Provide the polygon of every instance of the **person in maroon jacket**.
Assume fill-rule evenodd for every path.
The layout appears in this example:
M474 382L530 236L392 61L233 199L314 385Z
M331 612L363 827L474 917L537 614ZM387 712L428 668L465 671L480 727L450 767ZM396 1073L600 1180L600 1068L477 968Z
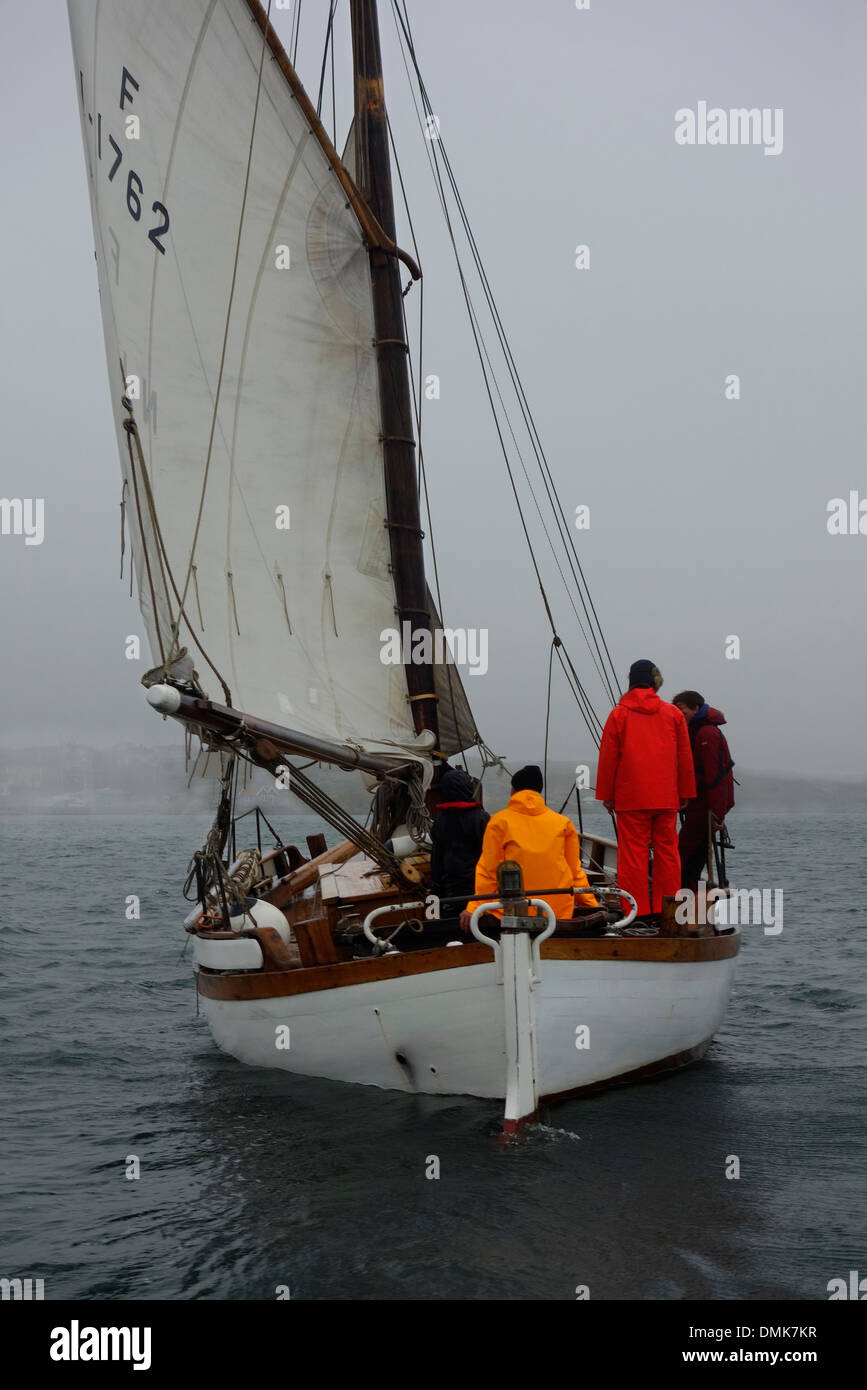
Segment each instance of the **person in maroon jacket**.
M709 830L708 818L710 813L713 830L720 829L728 812L734 805L733 762L726 739L719 727L726 722L723 713L708 705L697 691L684 691L674 697L672 704L680 710L687 722L690 742L693 753L697 792L686 809L679 839L682 885L696 893L703 868L707 862Z
M652 661L635 661L629 671L629 689L608 717L602 736L597 774L596 798L617 815L618 883L637 900L637 920L646 925L661 912L663 896L676 894L682 881L677 832L677 813L696 792L692 756L686 723L679 709L661 700L657 693L663 679ZM649 852L653 847L652 898L649 890Z

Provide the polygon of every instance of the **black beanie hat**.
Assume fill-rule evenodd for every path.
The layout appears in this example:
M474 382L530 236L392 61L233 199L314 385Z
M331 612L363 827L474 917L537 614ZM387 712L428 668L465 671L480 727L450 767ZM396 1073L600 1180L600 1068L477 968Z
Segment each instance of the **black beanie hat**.
M544 780L541 768L536 765L527 765L516 772L511 779L512 790L516 792L523 790L530 790L541 793L544 785Z
M444 769L438 788L444 801L475 801L475 791L472 780L467 772L462 768L449 766Z
M654 688L654 673L657 669L654 662L647 660L640 660L633 663L629 671L629 688Z

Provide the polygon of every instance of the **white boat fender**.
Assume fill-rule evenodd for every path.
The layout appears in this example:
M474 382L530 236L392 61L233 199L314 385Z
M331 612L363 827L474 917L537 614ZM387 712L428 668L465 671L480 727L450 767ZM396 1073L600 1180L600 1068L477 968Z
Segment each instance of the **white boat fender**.
M409 834L404 835L397 835L386 842L386 848L398 859L404 859L426 851L430 847L413 839Z
M291 930L285 914L274 905L256 897L247 896L243 912L239 904L233 904L229 910L230 927L233 931L240 932L269 927L274 928L285 944L290 944Z
M260 945L256 940L241 936L235 937L231 936L216 940L197 935L193 937L194 957L196 964L215 971L257 970L263 967L264 959Z

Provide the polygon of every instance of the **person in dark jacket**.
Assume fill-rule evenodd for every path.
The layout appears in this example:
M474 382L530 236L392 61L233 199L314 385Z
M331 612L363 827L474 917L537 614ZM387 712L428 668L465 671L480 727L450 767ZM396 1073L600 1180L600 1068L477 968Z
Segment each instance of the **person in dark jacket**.
M708 705L697 691L684 691L674 697L672 703L680 710L687 722L696 778L696 796L688 802L679 838L682 885L696 893L703 868L707 862L710 814L712 829L720 829L734 804L733 762L726 739L720 728L726 721L722 712Z
M431 891L441 899L457 899L444 903L441 912L442 917L459 917L474 891L476 865L481 855L484 835L490 816L476 799L473 782L465 770L448 766L437 788L441 797L431 831Z

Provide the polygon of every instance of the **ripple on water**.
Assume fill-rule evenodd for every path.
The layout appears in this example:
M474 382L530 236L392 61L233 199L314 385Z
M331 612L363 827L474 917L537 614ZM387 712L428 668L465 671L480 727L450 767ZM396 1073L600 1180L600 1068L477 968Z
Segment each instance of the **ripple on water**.
M28 916L2 913L4 1057L8 1097L0 1185L5 1263L46 1278L46 1297L272 1298L281 1283L300 1299L575 1299L576 1286L588 1284L592 1298L824 1298L828 1278L862 1258L853 1232L864 1231L864 1114L867 1067L865 915L846 883L867 831L867 820L739 817L732 865L742 880L782 884L787 895L784 934L746 933L729 1011L705 1062L646 1084L618 1088L553 1108L515 1144L500 1143L500 1103L464 1097L418 1097L246 1068L215 1048L200 1017L179 921L187 910L176 891L209 819L4 818L4 883L20 898L22 883L40 883L47 837L62 855L64 919L59 923L55 888L28 896ZM821 926L811 902L813 856L840 864L823 897ZM142 898L142 920L125 923L122 905L131 890ZM319 824L301 816L288 826L297 841ZM740 1157L740 1181L724 1176L730 1155ZM128 1155L139 1158L140 1178L125 1178ZM436 1156L440 1177L425 1176Z

